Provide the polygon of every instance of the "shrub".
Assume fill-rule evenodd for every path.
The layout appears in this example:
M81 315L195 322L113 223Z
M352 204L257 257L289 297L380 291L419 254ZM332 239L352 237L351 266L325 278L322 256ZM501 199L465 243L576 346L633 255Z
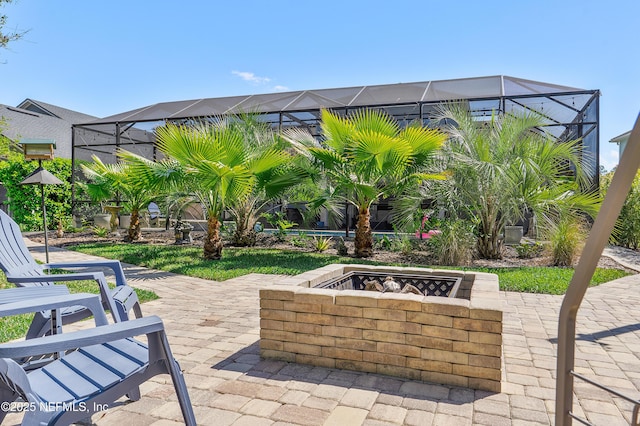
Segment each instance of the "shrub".
M110 230L104 227L100 226L96 226L92 228L95 235L101 238L103 238L107 237L110 231Z
M344 256L348 255L348 248L343 237L339 237L336 242L335 245L336 250L338 255L340 256Z
M264 213L263 217L276 228L274 235L278 241L285 241L287 236L287 230L297 225L297 223L288 220L283 212L276 212L274 213Z
M612 236L612 242L623 247L634 249L640 248L640 171L634 179L630 190L622 207L614 230ZM606 192L611 182L613 171L601 177L601 188L603 193Z
M530 259L539 256L544 250L544 245L538 242L532 243L523 243L515 246L515 249L519 258L526 259Z
M329 238L318 236L320 237L314 237L314 247L317 252L323 252L327 250L330 246L330 243L332 239L332 237L327 237Z
M569 215L562 217L556 227L553 231L550 237L552 256L554 266L562 266L567 267L572 266L584 243L585 235L583 223L581 219L575 216Z
M310 238L305 232L299 231L297 236L294 236L291 238L291 242L293 246L303 248L307 246L310 239Z
M431 237L428 241L428 246L436 258L439 264L448 265L469 265L475 252L476 242L476 238L473 232L473 226L470 222L462 220L451 220L445 221L440 225L441 232Z
M20 185L21 181L30 173L37 168L37 162L27 161L21 156L12 156L9 160L0 162L0 179L7 191L8 202L12 216L24 231L42 230L42 216L40 190L39 185ZM58 158L51 161L44 161L42 166L64 182L60 185L44 185L48 225L49 229L54 229L58 226L54 218L71 217L71 187L70 183L71 171L71 160Z

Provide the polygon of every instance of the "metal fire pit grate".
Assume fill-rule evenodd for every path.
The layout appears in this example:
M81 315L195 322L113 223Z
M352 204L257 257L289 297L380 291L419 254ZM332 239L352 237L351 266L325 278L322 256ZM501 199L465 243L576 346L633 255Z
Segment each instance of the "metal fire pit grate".
M403 288L408 284L413 285L426 296L431 296L450 297L455 298L461 282L461 278L442 276L414 275L384 272L358 271L353 271L339 277L323 282L313 287L338 290L364 290L366 283L373 280L381 284L385 281L385 278L390 276Z

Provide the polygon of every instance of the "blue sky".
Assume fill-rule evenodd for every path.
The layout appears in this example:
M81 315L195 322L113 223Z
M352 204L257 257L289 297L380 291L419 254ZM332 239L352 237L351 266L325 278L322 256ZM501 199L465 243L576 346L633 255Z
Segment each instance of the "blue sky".
M0 104L16 105L27 97L102 117L159 102L283 91L447 79L493 75L506 75L580 88L602 90L600 139L601 161L608 170L618 163L617 147L607 141L631 128L640 110L639 2L635 0L538 0L430 1L326 0L321 2L291 1L215 1L207 0L165 1L17 0L1 10L8 15L7 29L29 30L24 39L11 44L9 50L0 50Z

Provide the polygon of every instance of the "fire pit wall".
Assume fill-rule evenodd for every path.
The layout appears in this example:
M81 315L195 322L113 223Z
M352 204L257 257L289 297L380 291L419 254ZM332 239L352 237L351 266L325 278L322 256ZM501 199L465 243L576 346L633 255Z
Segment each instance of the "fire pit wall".
M498 277L494 274L418 268L405 268L334 264L285 279L278 285L260 290L260 352L263 357L319 366L383 374L431 382L497 392L501 391L502 341L502 311L498 293ZM462 279L456 298L356 290L331 290L311 287L346 274L355 270L376 272L455 277Z

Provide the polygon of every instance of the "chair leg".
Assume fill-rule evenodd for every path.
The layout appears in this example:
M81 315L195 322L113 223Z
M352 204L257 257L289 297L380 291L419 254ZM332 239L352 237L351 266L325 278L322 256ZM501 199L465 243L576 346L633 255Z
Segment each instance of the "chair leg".
M163 331L160 335L163 350L166 357L165 359L177 396L181 409L186 426L196 426L196 421L195 417L183 374L177 361L173 358L167 338L165 333Z
M44 336L50 329L50 318L43 316L41 312L37 312L34 317L30 325L26 335L26 339L30 339Z

